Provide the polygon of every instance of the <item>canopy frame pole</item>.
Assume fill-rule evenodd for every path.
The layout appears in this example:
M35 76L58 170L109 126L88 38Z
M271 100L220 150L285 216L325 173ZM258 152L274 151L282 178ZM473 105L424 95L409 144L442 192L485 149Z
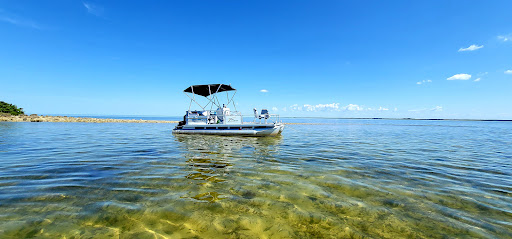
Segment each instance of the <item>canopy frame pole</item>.
M212 106L212 108L214 103L219 109L220 107L220 106L216 101L216 100L218 101L216 94L218 91L220 87L219 85L219 87L216 91L216 92L212 94L210 89L210 85L209 87L210 93L210 97L211 99L209 100L213 103Z
M190 104L193 102L192 101L194 102L201 108L205 111L206 111L203 106L202 106L194 99L187 94L185 92L184 94L191 99L191 103ZM190 110L191 105L190 105L189 106L189 112Z
M218 98L216 94L217 94L220 89L222 85L223 84L219 84L219 85L216 91L213 95L217 101L216 105L217 105L218 108L221 108L219 99Z
M219 104L217 104L215 95L211 94L213 95L210 95L210 98L207 97L208 100L212 103L211 107L213 107L213 105L219 106L217 105Z
M194 102L196 102L196 104L198 104L203 110L204 112L205 110L205 108L200 105L195 99L195 95L194 90L193 88L195 87L191 86L191 88L193 96Z
M228 103L226 104L229 104L231 102L234 107L235 111L237 111L236 106L234 100L233 100L235 95L236 95L237 92L236 89L233 95L232 94L231 101L228 97Z
M208 87L208 95L204 96L209 102L203 106L198 102L196 101L195 96L194 86L190 86L190 92L185 92L186 95L191 99L191 101L189 105L189 112L191 109L192 101L196 103L202 110L206 111L206 107L210 104L210 111L211 111L214 105L221 109L221 102L217 93L224 91L226 91L226 97L227 101L226 106L229 106L230 102L232 104L236 112L237 110L234 100L234 97L237 93L236 89L233 89L229 84L229 88L225 89L221 89L224 84L218 84L218 86L214 93L213 91L212 93L211 85L207 85ZM231 97L229 96L229 92L227 91L231 91L233 90L235 91ZM186 93L192 93L192 97L187 94ZM202 89L204 88L200 88L200 92ZM200 94L198 94L202 96L204 95ZM200 86L204 86L206 85L202 85Z
M209 103L211 103L213 98L211 91L210 85L208 85L208 87L210 98L206 97L208 100L209 98ZM212 103L210 107L210 111L212 111L213 107L214 104Z
M191 87L192 95L195 102L195 95L194 90L192 85ZM197 102L196 101L196 103L197 103Z

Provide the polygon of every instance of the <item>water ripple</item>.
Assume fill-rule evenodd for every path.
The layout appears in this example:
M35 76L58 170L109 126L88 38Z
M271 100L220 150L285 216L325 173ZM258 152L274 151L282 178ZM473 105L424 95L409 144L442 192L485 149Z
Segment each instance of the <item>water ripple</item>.
M168 124L0 123L0 226L0 237L161 237L165 238L198 237L316 237L440 238L444 237L499 238L512 237L512 149L511 145L512 125L507 122L353 120L322 119L326 124L304 125L288 125L282 137L273 138L254 138L172 135ZM295 119L299 123L319 123L316 119Z

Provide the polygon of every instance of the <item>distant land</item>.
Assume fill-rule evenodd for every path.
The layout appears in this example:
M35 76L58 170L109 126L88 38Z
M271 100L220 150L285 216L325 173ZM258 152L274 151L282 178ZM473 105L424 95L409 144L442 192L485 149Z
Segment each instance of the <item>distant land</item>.
M14 115L4 114L0 116L0 122L67 122L74 123L72 122L95 123L179 123L175 120L166 120L144 119L146 116L117 116L118 117L122 117L122 119L116 118L116 116L108 116L110 118L98 118L86 116L71 116L41 115L33 114L29 116L27 115ZM283 119L289 118L290 119L302 119L306 118L311 119L333 119L356 120L406 120L429 121L485 121L508 122L512 121L512 120L490 119L448 119L426 118L422 119L412 118L347 118L325 117L280 117ZM304 124L302 123L285 123L288 124Z
M460 119L451 119L431 118L391 118L371 117L362 117L358 118L352 117L280 117L283 118L298 118L319 119L344 119L375 120L415 120L436 121L512 121L512 119Z
M0 114L13 115L23 115L25 114L23 110L23 108L19 108L15 105L7 103L3 101L0 101Z
M23 108L19 108L15 105L0 101L0 122L76 122L101 123L178 123L178 121L170 120L144 120L139 118L151 117L155 116L144 116L116 115L107 116L108 118L99 115L95 116L76 116L42 115L32 114L29 116L25 115ZM312 119L337 119L360 120L412 120L435 121L501 121L505 122L512 121L512 119L508 120L500 119L452 119L430 118L392 118L370 117L363 117L359 118L351 117L280 117L282 118L288 118L295 119L293 118ZM296 125L301 123L292 123ZM124 119L119 119L120 116ZM102 118L95 118L100 117Z

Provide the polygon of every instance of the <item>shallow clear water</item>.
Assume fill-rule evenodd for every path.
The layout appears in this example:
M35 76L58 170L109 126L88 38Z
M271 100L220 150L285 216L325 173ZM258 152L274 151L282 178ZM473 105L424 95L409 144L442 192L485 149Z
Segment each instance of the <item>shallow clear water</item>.
M12 123L0 122L0 238L40 237L123 238L237 237L272 238L305 237L324 237L439 238L443 237L502 238L512 237L512 122L502 122L376 120L286 119L297 122L327 123L320 125L288 125L280 138L251 138L204 136L172 136L170 124Z

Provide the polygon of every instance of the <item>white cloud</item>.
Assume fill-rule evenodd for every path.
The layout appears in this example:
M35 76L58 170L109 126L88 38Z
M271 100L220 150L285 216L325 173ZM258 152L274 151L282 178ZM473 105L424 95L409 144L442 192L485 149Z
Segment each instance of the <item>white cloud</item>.
M473 45L470 46L466 48L461 48L458 50L459 52L466 51L474 51L480 49L484 47L483 45L479 46L473 44Z
M448 78L446 79L448 80L469 80L471 77L471 75L467 74L457 74L452 76Z
M340 109L339 103L332 103L330 104L321 104L313 105L307 104L301 105L295 104L288 107L290 111L307 111L311 112L316 111L340 111L341 107ZM283 111L286 111L286 108L284 108Z
M278 112L278 108L276 107L272 107L272 111L274 112Z
M264 89L263 89L259 91L263 93L268 93L268 90Z
M433 81L431 80L425 80L418 82L415 84L422 85L420 84L430 83Z
M512 40L512 36L511 36L512 34L508 34L510 35L501 35L497 37L498 39L504 42L506 42Z
M512 74L512 70L507 70L503 73L508 74Z
M360 106L355 104L350 104L348 105L343 107L340 109L351 111L362 111L363 109L364 108Z
M339 103L333 103L331 104L323 104L311 105L307 104L303 105L303 109L307 111L339 111Z
M475 82L479 82L481 79L482 78L478 78L474 80Z
M378 108L373 108L369 107L365 109L362 107L361 106L359 110L374 111L391 111L389 110L391 109L387 108L381 106ZM393 111L396 111L396 107L395 110Z
M295 111L302 111L302 107L297 104L293 104L295 105L291 105L290 108L289 106L290 110Z
M330 111L328 112L339 111L382 111L380 112L387 111L393 111L393 109L388 108L380 106L379 108L366 108L362 106L355 104L349 104L345 106L341 107L339 103L332 103L330 104L322 104L312 105L308 104L300 105L296 104L292 105L287 108L283 108L283 111L287 111L285 110L288 109L291 111L295 111L316 112L325 112ZM394 108L394 112L395 111L399 110L396 108ZM275 110L274 107L273 110Z
M89 13L98 16L102 16L104 11L105 10L101 7L97 5L93 4L89 2L82 2L84 7L86 8Z

